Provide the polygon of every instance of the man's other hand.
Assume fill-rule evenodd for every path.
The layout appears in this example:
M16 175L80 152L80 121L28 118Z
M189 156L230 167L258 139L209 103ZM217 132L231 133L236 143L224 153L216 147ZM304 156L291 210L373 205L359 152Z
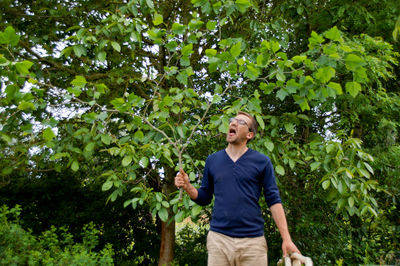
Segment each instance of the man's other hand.
M295 252L301 254L301 253L293 242L289 240L282 242L282 247L283 255L284 257L291 254Z

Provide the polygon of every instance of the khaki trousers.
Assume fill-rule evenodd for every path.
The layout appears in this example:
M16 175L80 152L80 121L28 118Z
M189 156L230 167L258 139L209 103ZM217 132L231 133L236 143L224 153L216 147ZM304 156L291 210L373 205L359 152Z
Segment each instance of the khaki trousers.
M208 262L208 266L255 266L268 265L267 248L267 244L264 236L251 238L238 238L230 237L220 233L209 231L207 238Z

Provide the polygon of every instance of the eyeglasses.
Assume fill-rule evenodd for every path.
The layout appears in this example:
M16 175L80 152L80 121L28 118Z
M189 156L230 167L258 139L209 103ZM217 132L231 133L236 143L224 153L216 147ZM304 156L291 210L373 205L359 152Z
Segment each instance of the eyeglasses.
M236 118L229 118L229 124L230 124L236 121L238 124L242 125L246 125L249 129L250 133L252 131L251 129L245 120Z

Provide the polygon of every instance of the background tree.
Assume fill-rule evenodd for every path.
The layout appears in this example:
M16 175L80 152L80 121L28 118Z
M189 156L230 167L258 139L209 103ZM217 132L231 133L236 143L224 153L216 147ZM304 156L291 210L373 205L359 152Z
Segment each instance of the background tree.
M342 243L349 254L369 254L353 258L353 263L377 262L386 253L396 250L383 248L373 255L370 248L359 244L359 239L376 239L375 234L382 236L379 231L365 233L366 224L386 227L394 223L391 214L397 210L397 206L389 210L377 203L398 199L398 191L388 187L387 177L398 168L382 168L375 164L384 158L379 146L383 143L395 153L398 143L397 136L399 104L395 65L397 53L393 52L393 46L381 39L362 34L364 30L373 35L383 13L366 3L360 3L362 11L339 1L260 2L247 0L227 1L147 1L111 2L82 1L33 3L26 1L3 2L0 58L2 82L1 94L2 182L5 186L15 177L24 173L29 178L40 178L44 173L70 170L87 173L87 180L105 179L101 190L110 191L109 201L115 202L118 197L128 197L123 206L143 209L153 214L160 227L161 242L159 264L168 263L173 259L175 224L190 215L195 219L203 210L185 196L181 202L172 181L180 165L186 169L194 183L199 183L206 155L223 147L228 117L243 109L253 113L260 125L260 137L252 143L252 147L268 155L274 164L291 225L295 230L294 238L306 255L320 254L320 248L311 245L309 239L328 233L331 226L339 235L324 245L321 263L340 257L336 242ZM265 230L272 236L272 248L278 239L268 223ZM396 228L388 240L396 247ZM365 13L373 18L365 29ZM388 10L397 10L392 1L387 1ZM279 257L277 249L273 248L271 259ZM345 232L342 225L350 225L351 232ZM350 20L348 14L355 14L357 19ZM383 169L382 176L375 175Z

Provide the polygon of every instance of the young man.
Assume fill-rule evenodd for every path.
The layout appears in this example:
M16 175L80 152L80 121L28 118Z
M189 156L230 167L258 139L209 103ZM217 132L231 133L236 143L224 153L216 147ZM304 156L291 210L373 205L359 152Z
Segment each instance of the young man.
M229 129L226 138L228 145L226 149L216 152L207 158L201 187L197 189L191 185L187 174L181 168L175 179L175 185L185 190L193 201L202 206L209 204L214 194L215 200L209 233L207 237L208 265L268 265L267 246L264 234L264 222L258 201L263 188L265 199L282 237L282 248L284 256L292 252L300 252L292 241L289 233L285 215L276 183L272 164L268 157L247 147L247 142L254 138L257 131L257 122L249 113L239 112L236 117L230 119Z

